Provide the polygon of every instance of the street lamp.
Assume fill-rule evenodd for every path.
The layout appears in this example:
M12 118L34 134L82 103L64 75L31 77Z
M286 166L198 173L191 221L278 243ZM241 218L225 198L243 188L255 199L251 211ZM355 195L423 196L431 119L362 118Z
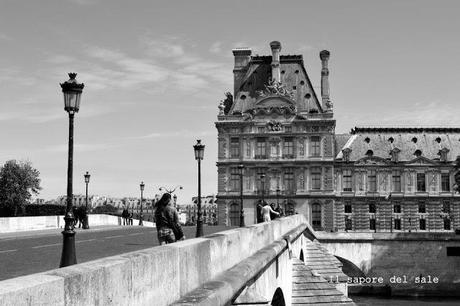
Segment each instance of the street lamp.
M204 155L204 151L205 145L201 145L201 140L197 140L197 143L192 147L194 147L195 159L197 160L198 164L198 201L197 224L196 237L200 237L203 236L203 224L201 208L201 160L203 160Z
M265 174L261 174L260 176L261 182L261 198L262 204L263 206L265 202L264 198L265 186Z
M72 209L73 187L73 150L74 116L79 110L81 94L84 87L83 83L79 84L75 78L77 74L75 73L69 73L69 80L60 84L64 97L64 109L69 113L69 127L68 150L68 160L67 183L67 198L66 213L64 218L65 222L64 232L62 232L63 236L63 245L60 264L60 268L78 263L76 262L75 242L74 219Z
M245 227L244 215L243 202L243 178L244 166L245 165L241 164L239 165L238 166L238 172L240 176L240 227Z
M173 188L160 187L159 189L160 191L164 191L170 194L171 195L175 192L178 187L180 191L181 190L184 188L180 185L178 185ZM176 206L177 195L174 194L173 199L174 197L174 206Z
M143 226L143 193L145 186L144 182L141 182L140 185L141 196L140 201L140 209L139 222L139 226Z
M277 206L277 210L279 210L279 197L281 190L280 191L279 186L276 190L276 198Z
M90 181L90 175L88 171L87 171L85 175L84 174L84 178L86 186L86 197L85 214L85 219L83 227L85 229L89 229L88 214L88 185Z

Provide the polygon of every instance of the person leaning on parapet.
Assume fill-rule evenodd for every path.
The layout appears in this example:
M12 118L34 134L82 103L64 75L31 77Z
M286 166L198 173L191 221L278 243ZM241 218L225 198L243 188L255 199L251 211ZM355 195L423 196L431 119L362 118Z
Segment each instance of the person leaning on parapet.
M263 217L263 221L266 222L272 221L271 220L270 214L275 214L273 215L279 216L280 214L272 209L268 203L265 203L265 204L262 208L261 212Z
M155 216L158 238L160 245L162 245L185 239L182 229L181 225L179 223L179 218L177 210L171 206L171 196L169 193L165 193L157 203L157 207L155 212Z

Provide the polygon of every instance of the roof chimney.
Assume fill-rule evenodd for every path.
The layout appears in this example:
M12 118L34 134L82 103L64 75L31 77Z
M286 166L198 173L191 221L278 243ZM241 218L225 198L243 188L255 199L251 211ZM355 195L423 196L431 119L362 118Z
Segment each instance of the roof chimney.
M278 82L280 82L281 77L280 74L280 59L281 43L278 41L272 41L270 44L271 49L272 53L272 64L271 62L272 70L272 79Z
M247 70L247 66L251 58L252 49L248 48L236 48L232 50L234 57L234 61L235 59L233 74L234 72L234 94L233 96L235 97Z
M324 109L328 109L330 99L329 84L328 75L329 77L328 61L330 56L330 52L326 50L324 50L320 52L320 58L322 63L321 78L321 87L322 105Z

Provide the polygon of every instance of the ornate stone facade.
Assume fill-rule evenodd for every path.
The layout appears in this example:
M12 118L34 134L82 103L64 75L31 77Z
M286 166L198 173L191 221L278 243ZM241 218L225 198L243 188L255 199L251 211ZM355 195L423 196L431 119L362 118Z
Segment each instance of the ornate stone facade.
M257 205L263 201L279 206L287 213L300 213L305 215L316 230L335 231L451 231L460 227L460 197L454 188L456 178L460 180L457 158L460 154L460 128L354 128L350 134L336 134L332 103L329 95L328 64L330 53L324 50L319 53L322 65L321 76L321 100L317 97L303 64L303 56L295 55L280 56L281 46L280 42L271 42L272 56L251 56L251 49L235 49L234 84L234 94L226 93L226 100L220 104L216 127L218 131L218 193L217 197L219 224L239 225L240 207L240 175L238 166L243 164L243 206L246 225L257 222Z
M235 80L234 101L226 113L220 105L217 126L218 132L218 191L219 223L235 225L239 224L240 205L240 176L238 172L238 165L244 165L243 182L243 204L246 224L257 223L257 204L263 201L280 207L287 213L303 213L311 220L315 216L314 226L319 229L333 226L332 218L325 218L326 204L332 213L332 206L333 187L334 134L335 126L332 109L324 104L330 99L323 96L323 104L318 99L304 67L302 56L280 56L281 46L278 42L272 42L272 56L251 56L250 49L237 49L233 51L235 58L234 76ZM324 75L322 84L328 84L327 75Z

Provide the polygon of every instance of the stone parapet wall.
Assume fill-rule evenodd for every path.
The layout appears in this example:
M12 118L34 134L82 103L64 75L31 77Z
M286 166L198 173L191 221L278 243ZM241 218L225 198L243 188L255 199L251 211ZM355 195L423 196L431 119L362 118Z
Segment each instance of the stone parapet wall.
M0 233L6 233L24 231L42 230L46 229L63 228L65 223L64 222L64 215L59 215L57 216L40 216L20 217L16 217L0 218ZM121 225L121 218L116 216L101 214L88 214L90 226L117 225Z
M154 305L158 306L169 305L181 297L265 247L300 225L307 223L303 215L294 215L271 222L230 230L201 238L191 239L168 245L146 249L36 274L7 280L0 282L0 305Z
M391 287L392 295L415 295L460 296L460 256L447 256L447 248L456 247L460 249L460 236L447 233L325 233L316 232L317 238L326 249L333 254L350 261L368 277L383 277L383 284ZM424 277L427 283L423 283L420 277ZM397 276L401 279L401 283L397 283ZM439 280L433 283L435 277ZM430 277L432 283L428 283Z

